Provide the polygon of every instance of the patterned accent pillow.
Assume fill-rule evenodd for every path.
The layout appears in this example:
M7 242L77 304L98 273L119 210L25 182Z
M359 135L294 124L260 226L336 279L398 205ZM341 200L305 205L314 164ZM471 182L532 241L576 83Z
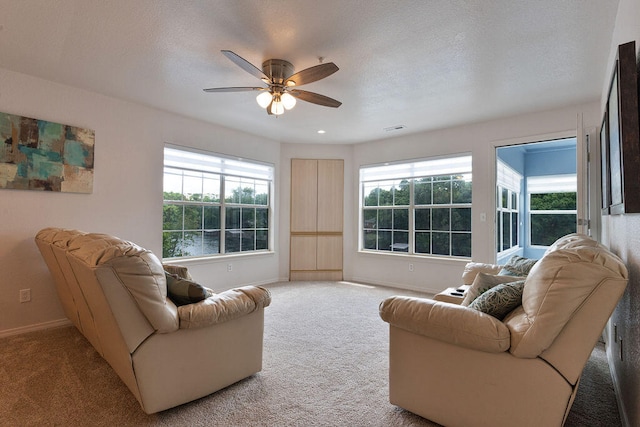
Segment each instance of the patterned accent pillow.
M536 259L530 259L518 256L519 255L513 255L509 260L503 267L498 274L499 275L515 276L526 277L529 273L532 268L538 260Z
M506 283L498 285L483 293L468 306L495 317L499 320L503 320L507 314L522 304L522 295L525 281L522 280L514 282Z
M176 275L165 272L167 283L167 296L178 306L195 303L203 300L208 297L207 289L196 283L186 279L181 278Z
M485 274L487 273L480 272L476 276L470 288L465 292L465 296L461 304L464 306L468 306L482 293L500 284L511 282L518 280L524 280L524 277L504 276Z

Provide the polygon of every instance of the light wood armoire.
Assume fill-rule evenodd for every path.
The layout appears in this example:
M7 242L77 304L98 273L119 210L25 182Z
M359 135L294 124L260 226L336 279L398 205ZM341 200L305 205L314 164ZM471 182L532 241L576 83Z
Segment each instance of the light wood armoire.
M343 280L343 221L344 177L344 160L291 159L291 213L290 236L290 281L307 280Z

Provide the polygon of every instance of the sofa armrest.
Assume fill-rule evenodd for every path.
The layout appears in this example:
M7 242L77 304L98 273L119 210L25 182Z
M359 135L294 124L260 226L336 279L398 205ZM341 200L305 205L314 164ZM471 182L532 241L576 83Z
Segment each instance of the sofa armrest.
M178 307L178 315L180 320L179 327L183 329L204 327L229 321L246 315L254 311L268 306L272 300L269 291L265 288L254 286L245 286L245 287L228 290L221 293L215 294L197 303L185 305Z
M380 305L380 315L383 320L396 327L421 335L451 344L481 351L497 353L507 351L510 346L510 332L506 325L492 316L468 307L427 299L408 297L396 296L385 299Z

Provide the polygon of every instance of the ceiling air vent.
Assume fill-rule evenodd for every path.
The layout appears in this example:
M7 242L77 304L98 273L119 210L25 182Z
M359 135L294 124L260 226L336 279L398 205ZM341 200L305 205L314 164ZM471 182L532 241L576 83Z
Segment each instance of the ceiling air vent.
M384 128L382 129L386 132L391 132L401 130L406 128L406 126L404 125L398 125L394 126Z

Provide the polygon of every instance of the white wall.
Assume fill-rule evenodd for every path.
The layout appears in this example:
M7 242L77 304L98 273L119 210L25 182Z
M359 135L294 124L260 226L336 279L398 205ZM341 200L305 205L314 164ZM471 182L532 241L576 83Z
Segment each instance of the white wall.
M65 227L112 234L133 241L161 255L163 142L169 142L236 156L274 163L279 172L279 143L145 107L0 69L0 111L96 130L94 189L92 194L77 194L0 189L0 334L19 332L64 318L50 277L33 241L38 230L50 226ZM278 279L278 254L239 256L221 261L188 263L196 281L218 290L226 289L241 284L272 282ZM19 289L31 288L32 302L19 304ZM227 272L226 262L233 262L233 272ZM277 199L274 214L277 219L279 205ZM279 249L279 241L276 234L275 249Z
M287 279L289 267L290 158L341 158L345 160L344 278L348 280L434 292L457 284L466 261L400 256L392 254L358 254L358 170L360 165L465 152L473 153L473 259L491 263L494 259L494 146L520 139L534 139L539 135L576 130L578 114L583 114L585 128L599 125L599 102L511 118L354 145L327 145L283 144L126 102L0 69L0 111L94 129L96 137L94 193L89 195L9 190L0 190L0 307L0 335L64 318L51 279L32 239L42 227L57 226L109 233L135 242L161 254L162 150L164 142L190 146L220 153L271 162L276 165L274 218L275 222L275 254L250 256L242 255L220 261L186 262L197 281L219 290L242 284L258 284ZM32 289L32 303L18 303L19 289ZM480 222L480 212L487 213L487 222ZM233 262L233 272L227 272L226 264ZM408 263L414 264L414 272L409 272Z
M627 214L606 216L602 217L602 241L621 257L629 271L629 283L623 296L612 316L606 331L607 352L624 425L629 426L640 425L640 336L637 331L637 326L640 322L640 312L638 308L640 300L640 214ZM631 41L636 42L636 53L640 47L640 0L620 0L610 49L608 55L606 76L602 84L602 93L601 110L603 113L608 93L608 88L618 45ZM613 333L615 323L618 334ZM620 353L625 357L621 361Z
M450 286L457 286L466 261L391 254L358 253L358 220L359 168L363 165L466 152L473 153L473 182L472 257L477 262L495 262L494 233L495 207L495 147L511 143L539 140L541 136L547 137L556 134L566 136L566 132L577 132L578 116L582 116L585 129L599 125L599 101L588 104L459 127L348 146L330 145L281 144L280 225L279 236L282 243L280 253L280 277L288 277L289 261L288 241L289 237L290 164L290 158L344 158L345 162L344 278L347 280L436 293ZM480 213L487 213L487 222L480 221ZM413 271L409 271L409 264L413 264Z
M398 160L471 152L473 157L472 259L479 262L495 262L494 226L495 216L495 147L511 143L536 141L538 136L560 134L570 131L576 132L579 114L584 119L583 128L598 126L600 120L599 103L596 101L588 104L453 128L361 144L354 146L352 173L355 197L357 201L358 170L360 166ZM436 293L450 286L457 286L466 261L402 256L387 254L353 253L350 280L401 287ZM480 213L486 213L486 222L480 220ZM357 242L357 235L354 227L352 239ZM413 264L413 271L409 271L409 263ZM353 223L357 224L357 210Z

